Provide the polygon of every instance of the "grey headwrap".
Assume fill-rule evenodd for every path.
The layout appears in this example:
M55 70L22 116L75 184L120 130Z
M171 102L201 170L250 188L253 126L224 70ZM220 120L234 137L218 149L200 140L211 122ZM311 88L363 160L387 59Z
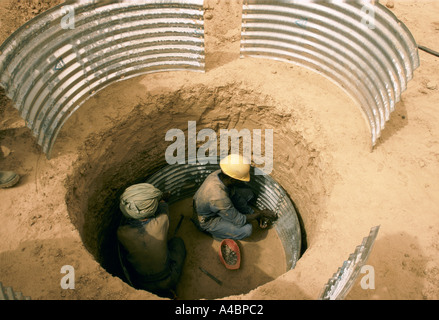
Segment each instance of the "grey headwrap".
M126 217L136 219L144 219L150 217L154 215L157 209L162 193L161 191L150 184L143 183L141 184L134 185L126 189L120 198L120 208L122 212Z

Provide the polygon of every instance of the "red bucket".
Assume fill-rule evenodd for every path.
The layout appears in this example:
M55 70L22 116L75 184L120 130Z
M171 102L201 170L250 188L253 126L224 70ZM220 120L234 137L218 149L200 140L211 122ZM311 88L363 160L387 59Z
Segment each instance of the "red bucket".
M221 243L219 251L219 256L221 261L225 266L227 269L231 270L235 270L240 268L241 259L240 250L238 245L234 240L230 239L226 239L221 242Z

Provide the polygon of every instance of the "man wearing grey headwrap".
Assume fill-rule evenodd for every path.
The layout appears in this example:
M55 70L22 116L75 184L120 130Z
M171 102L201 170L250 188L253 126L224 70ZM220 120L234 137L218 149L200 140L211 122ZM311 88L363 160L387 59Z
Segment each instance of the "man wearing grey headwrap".
M146 290L163 297L173 298L175 294L175 289L181 274L186 254L186 250L183 240L175 237L168 241L167 238L169 226L169 211L168 206L161 191L150 184L142 183L127 188L120 198L120 208L124 217L117 232L118 239L126 252L127 267L133 284L136 288Z

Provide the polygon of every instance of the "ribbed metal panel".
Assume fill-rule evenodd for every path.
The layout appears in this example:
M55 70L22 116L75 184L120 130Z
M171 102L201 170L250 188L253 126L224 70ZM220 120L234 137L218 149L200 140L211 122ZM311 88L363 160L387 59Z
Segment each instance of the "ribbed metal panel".
M365 265L370 254L380 228L379 226L372 228L368 237L364 238L361 245L357 247L354 253L350 255L348 260L344 261L343 265L337 271L324 287L319 300L340 300L344 299L357 279L363 266Z
M31 300L31 298L30 297L26 297L20 292L16 292L10 287L4 287L2 283L0 281L0 301L11 300Z
M285 191L274 179L267 175L262 175L262 170L252 167L251 180L247 185L255 193L254 205L261 209L267 208L277 213L279 218L274 226L283 245L286 258L286 264L288 269L293 269L300 257L301 247L301 231L298 217L293 204L288 195ZM203 165L201 164L169 165L160 170L152 176L148 178L146 182L152 184L164 192L170 191L172 194L172 199L171 203L173 203L192 197L210 173L220 169L219 164L215 164L215 158L207 158L208 164Z
M4 42L0 48L0 84L13 101L45 152L49 155L59 131L71 115L89 98L112 83L144 74L163 71L186 70L203 72L205 67L203 0L179 0L107 1L82 0L78 1L68 1L38 16L20 28ZM75 9L75 29L63 29L62 21L66 16L61 10L67 4Z
M258 57L289 62L306 67L323 75L336 83L358 102L365 114L371 129L372 145L375 144L395 108L395 104L400 101L401 93L406 90L408 81L412 79L414 70L420 65L417 45L407 28L395 17L393 13L376 1L321 1L311 0L289 1L244 0L241 49L241 56ZM369 28L371 20L367 14L373 12L375 29Z

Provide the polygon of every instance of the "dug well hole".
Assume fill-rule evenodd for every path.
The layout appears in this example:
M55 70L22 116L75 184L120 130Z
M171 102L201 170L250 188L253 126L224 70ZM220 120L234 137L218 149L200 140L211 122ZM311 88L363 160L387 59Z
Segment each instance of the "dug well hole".
M66 198L72 222L80 232L85 246L94 257L110 274L123 278L116 251L116 230L120 222L119 197L127 186L144 181L167 166L165 152L170 143L165 141L166 132L174 127L187 132L188 121L196 121L199 129L208 128L215 130L224 129L274 129L274 170L271 176L294 201L301 230L301 248L295 248L299 257L312 242L314 232L318 226L318 216L321 211L325 191L320 182L324 166L320 163L319 152L294 129L294 119L290 113L285 113L285 108L279 109L276 100L271 96L255 93L254 89L230 84L219 86L187 86L182 89L149 95L140 100L133 110L117 122L112 129L90 135L76 160L74 174L67 179L68 194ZM170 234L174 229L182 213L185 218L178 235L184 238L188 254L178 292L179 297L189 299L211 299L246 293L290 270L292 258L290 250L285 249L295 227L289 219L278 222L279 227L261 231L256 225L252 237L240 242L243 267L239 270L226 270L219 260L218 253L220 243L197 231L188 218L192 214L191 195L176 198L171 207L171 219ZM223 286L218 286L198 270L201 266L223 281Z

